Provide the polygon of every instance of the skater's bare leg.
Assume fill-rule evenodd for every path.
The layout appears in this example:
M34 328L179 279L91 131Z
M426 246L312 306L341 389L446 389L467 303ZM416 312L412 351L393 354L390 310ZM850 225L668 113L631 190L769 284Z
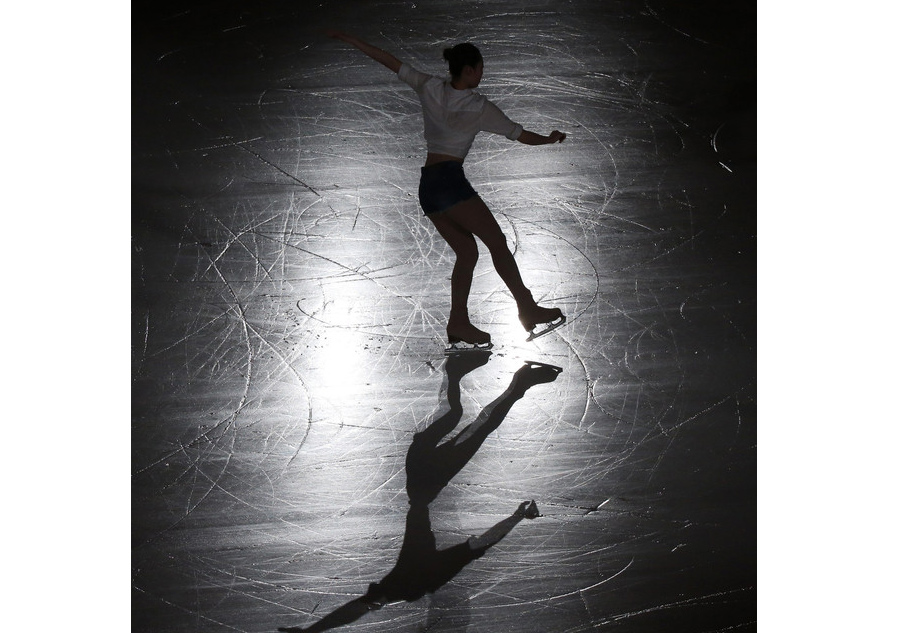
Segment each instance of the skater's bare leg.
M447 326L447 334L451 342L455 339L464 340L470 343L490 343L490 335L474 327L470 321L467 305L472 283L474 271L478 258L478 248L474 236L449 218L446 214L433 214L428 216L441 236L445 239L455 253L456 259L451 277L451 308Z
M531 330L537 323L546 323L562 316L561 311L557 308L544 308L537 305L530 291L525 285L514 257L508 247L506 237L490 210L480 197L476 196L451 208L444 214L465 231L478 237L489 250L495 269L510 291L516 303L522 324L527 330Z
M520 308L529 306L534 303L531 293L524 284L513 255L507 245L507 240L495 218L487 206L478 195L456 205L444 214L464 231L478 237L488 249L495 269L510 291Z

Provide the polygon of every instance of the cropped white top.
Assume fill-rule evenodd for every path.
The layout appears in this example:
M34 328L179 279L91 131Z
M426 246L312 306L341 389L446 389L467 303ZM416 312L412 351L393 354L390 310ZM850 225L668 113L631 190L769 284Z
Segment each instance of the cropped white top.
M460 158L465 158L478 132L485 131L506 136L509 140L518 140L524 127L512 121L494 104L485 97L470 89L456 90L449 81L419 71L404 62L398 72L399 78L415 90L422 105L424 121L424 134L428 152L444 154Z

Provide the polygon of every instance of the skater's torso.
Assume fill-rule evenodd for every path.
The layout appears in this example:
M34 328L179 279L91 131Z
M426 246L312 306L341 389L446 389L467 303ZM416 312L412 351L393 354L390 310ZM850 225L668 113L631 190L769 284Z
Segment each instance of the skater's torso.
M424 135L429 156L426 160L426 166L448 160L462 162L471 147L476 135L481 131L504 135L511 140L517 140L523 130L522 126L509 119L498 107L483 96L471 89L459 89L454 87L451 82L419 71L403 62L397 76L415 90L422 106L424 125Z
M445 154L429 152L427 155L425 165L426 167L437 163L449 161L455 161L460 163L464 163L464 158Z

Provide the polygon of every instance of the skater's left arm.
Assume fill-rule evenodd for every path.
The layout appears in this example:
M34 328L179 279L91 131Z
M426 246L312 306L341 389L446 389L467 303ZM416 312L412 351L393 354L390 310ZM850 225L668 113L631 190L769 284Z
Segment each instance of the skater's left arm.
M334 30L329 30L325 32L329 37L343 41L354 46L376 61L382 64L395 73L399 72L402 62L393 55L362 40L350 34Z
M540 145L558 143L556 142L562 143L565 139L567 135L557 130L552 131L549 135L545 136L524 129L523 131L517 140L521 143L528 145Z

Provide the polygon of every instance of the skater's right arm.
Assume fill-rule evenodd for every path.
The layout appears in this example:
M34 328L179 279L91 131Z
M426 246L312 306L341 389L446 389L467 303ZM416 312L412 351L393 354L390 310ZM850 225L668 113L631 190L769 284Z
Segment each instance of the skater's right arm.
M395 73L399 72L402 62L391 54L368 43L350 34L334 30L329 30L325 32L329 37L343 41L354 46L376 61L382 64Z

